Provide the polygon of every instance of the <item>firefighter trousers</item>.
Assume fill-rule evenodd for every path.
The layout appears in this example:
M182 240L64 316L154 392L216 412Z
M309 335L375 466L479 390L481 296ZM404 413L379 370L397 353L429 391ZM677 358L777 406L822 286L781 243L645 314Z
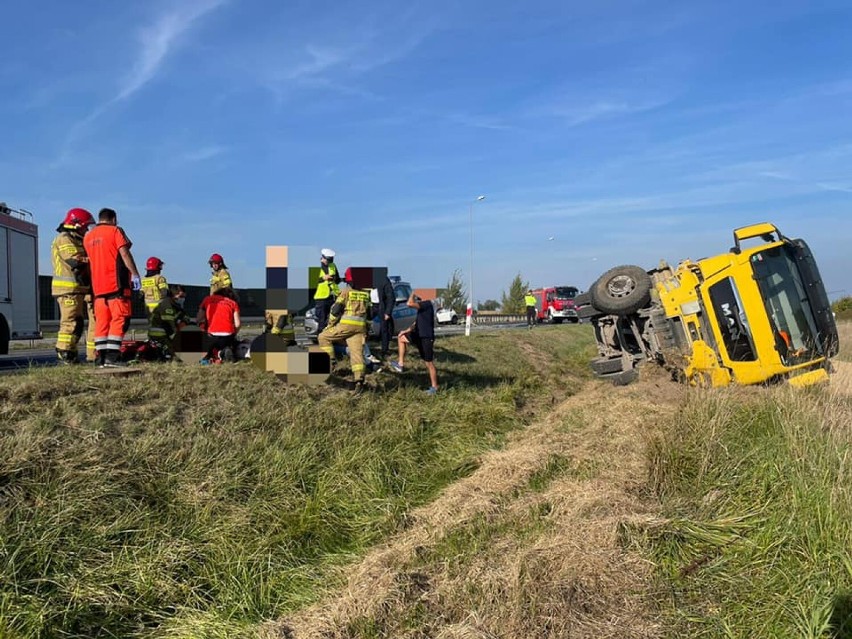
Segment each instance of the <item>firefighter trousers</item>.
M327 328L319 335L318 342L323 351L327 352L334 361L333 343L345 342L349 349L351 367L355 381L363 380L365 373L365 365L363 352L366 339L366 327L343 324L336 324L335 326Z
M60 321L55 350L72 352L76 355L79 341L83 334L84 328L84 321L88 319L86 346L87 358L92 361L95 355L94 343L95 321L93 304L90 295L77 294L55 296L59 309Z

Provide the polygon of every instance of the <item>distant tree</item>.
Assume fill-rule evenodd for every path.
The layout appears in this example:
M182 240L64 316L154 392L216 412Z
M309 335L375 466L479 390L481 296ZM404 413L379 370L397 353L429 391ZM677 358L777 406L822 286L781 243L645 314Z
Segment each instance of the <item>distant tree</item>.
M503 292L501 300L501 309L503 313L518 314L523 313L525 309L525 304L524 299L526 292L529 288L529 283L524 283L519 272L512 281L507 292Z
M497 311L500 305L498 301L493 299L489 299L484 302L480 302L478 305L477 310L484 311Z
M442 300L443 308L453 310L459 315L464 315L467 303L467 294L462 279L460 269L456 268L442 293Z

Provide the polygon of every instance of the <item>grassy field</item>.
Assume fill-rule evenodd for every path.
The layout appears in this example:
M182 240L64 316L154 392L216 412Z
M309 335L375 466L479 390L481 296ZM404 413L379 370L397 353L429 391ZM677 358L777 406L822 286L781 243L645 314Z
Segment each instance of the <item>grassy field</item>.
M793 637L849 639L852 630L852 399L826 388L802 392L783 387L769 389L729 390L694 394L650 446L650 474L652 487L660 500L662 521L640 533L649 556L658 566L659 596L666 602L667 624L673 636L706 637Z
M837 322L839 341L840 339L840 349L839 358L845 361L852 361L852 320L848 321L841 321Z
M374 391L354 400L343 389L287 387L248 366L217 367L153 366L128 379L59 368L5 378L0 391L0 637L274 637L278 639L512 639L694 637L798 637L850 639L852 632L852 408L850 387L852 324L840 323L842 354L832 387L795 391L785 386L711 390L687 389L646 368L638 383L620 389L590 379L585 363L593 350L589 328L568 326L441 339L438 360L442 392L426 398L427 377L421 365L401 377L383 374L371 378Z
M441 339L437 360L443 389L438 397L425 397L426 375L422 366L400 378L387 373L371 381L376 390L357 399L334 387L311 388L287 387L248 365L210 368L156 365L133 377L100 376L83 369L55 368L4 378L0 403L0 637L230 637L255 634L258 622L296 610L315 600L337 573L330 569L351 562L371 546L406 526L411 508L429 501L444 487L476 470L481 453L502 446L505 437L580 388L592 339L584 327L555 327L536 331Z

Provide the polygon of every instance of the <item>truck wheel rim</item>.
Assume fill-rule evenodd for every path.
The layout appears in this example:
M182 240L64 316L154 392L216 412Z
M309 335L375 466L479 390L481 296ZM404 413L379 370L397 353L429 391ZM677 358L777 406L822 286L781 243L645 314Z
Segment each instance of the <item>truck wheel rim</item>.
M625 275L619 275L610 279L607 283L607 290L610 295L615 298L623 298L629 296L636 288L636 282L632 277Z

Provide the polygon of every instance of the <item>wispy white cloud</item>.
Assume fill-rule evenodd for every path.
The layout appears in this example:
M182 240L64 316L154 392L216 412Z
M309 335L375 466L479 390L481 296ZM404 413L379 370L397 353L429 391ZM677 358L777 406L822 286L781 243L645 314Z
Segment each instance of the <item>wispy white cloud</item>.
M550 115L564 119L568 126L578 126L595 120L641 113L659 108L671 102L672 98L663 98L645 101L620 101L603 99L585 103L573 103L569 100L560 105L553 104L548 110Z
M97 106L84 117L73 124L69 130L59 156L53 165L60 164L70 156L73 143L77 141L89 127L115 104L128 99L156 77L161 70L168 56L175 48L183 36L205 15L225 4L229 0L196 0L184 4L157 17L150 25L139 32L140 49L129 73L119 79L117 92L107 100Z
M224 4L228 0L198 0L194 2L186 3L176 9L162 15L150 26L142 30L139 35L141 47L139 54L130 73L122 81L118 93L112 98L111 102L122 100L131 96L153 79L159 72L168 55L175 47L182 35L189 31L196 22L205 15Z
M227 147L220 145L209 145L186 152L181 158L186 162L199 162L211 159L224 153L227 151Z

